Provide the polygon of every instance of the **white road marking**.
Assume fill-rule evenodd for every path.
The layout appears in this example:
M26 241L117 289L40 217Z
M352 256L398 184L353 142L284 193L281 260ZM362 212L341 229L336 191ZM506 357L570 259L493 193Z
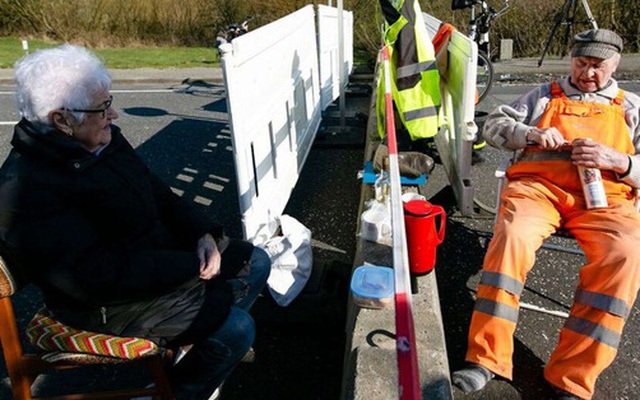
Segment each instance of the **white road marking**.
M184 92L184 89L111 89L110 92L113 93L179 93ZM0 91L0 95L14 95L14 91Z

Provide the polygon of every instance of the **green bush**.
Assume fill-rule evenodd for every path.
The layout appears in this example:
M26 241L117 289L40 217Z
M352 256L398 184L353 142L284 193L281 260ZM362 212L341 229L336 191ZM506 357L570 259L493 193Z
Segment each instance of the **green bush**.
M14 36L80 43L96 47L114 47L138 45L152 45L211 46L218 31L230 23L241 21L253 14L252 29L271 22L312 2L300 0L102 0L0 0L0 36ZM510 10L496 21L490 35L494 49L502 38L514 39L514 56L537 56L541 54L560 10L567 0L510 0ZM616 30L624 38L627 51L638 51L640 47L640 8L635 0L591 0L590 5L599 26ZM383 21L375 0L344 0L344 9L354 11L354 45L358 60L374 61L380 45L380 28ZM443 21L450 22L463 32L467 31L469 10L451 11L451 0L420 0L422 9ZM576 18L568 37L589 26L581 1L576 0ZM567 50L564 40L565 24L554 36L550 54L559 54ZM501 0L489 0L492 6L499 8ZM318 0L314 3L328 4Z

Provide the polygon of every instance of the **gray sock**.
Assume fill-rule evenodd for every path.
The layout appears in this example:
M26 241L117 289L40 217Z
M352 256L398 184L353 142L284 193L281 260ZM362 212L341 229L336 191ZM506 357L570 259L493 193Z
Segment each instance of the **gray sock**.
M452 374L452 380L453 384L465 393L473 392L482 389L491 380L496 376L493 373L483 366L476 364L472 364Z

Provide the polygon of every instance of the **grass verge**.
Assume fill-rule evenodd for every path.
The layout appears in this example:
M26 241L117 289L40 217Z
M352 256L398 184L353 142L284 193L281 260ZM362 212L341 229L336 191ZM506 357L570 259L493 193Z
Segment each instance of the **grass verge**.
M148 67L153 68L182 68L211 67L218 64L217 51L212 47L128 47L124 48L97 48L92 50L103 59L108 69L127 69ZM20 38L5 37L0 39L0 68L12 68L15 62L25 55ZM39 40L28 40L28 51L32 52L38 49L55 47L60 43L47 42Z

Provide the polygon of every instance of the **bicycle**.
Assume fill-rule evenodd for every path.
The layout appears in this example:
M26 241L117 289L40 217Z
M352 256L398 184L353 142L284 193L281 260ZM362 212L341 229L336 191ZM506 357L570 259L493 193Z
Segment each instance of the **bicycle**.
M234 39L248 32L249 30L249 22L253 20L253 16L249 16L241 23L232 23L227 26L224 30L220 30L217 35L216 39L215 46L218 50L220 56L220 50L219 48L222 44L229 43Z
M470 8L469 32L467 36L476 42L478 47L477 62L478 67L476 76L478 96L477 103L480 103L488 94L493 83L494 75L494 71L490 56L489 45L489 31L491 26L495 19L504 14L509 6L509 0L503 0L501 8L497 10L490 6L486 0L452 0L452 10L457 10L466 8ZM476 14L476 5L480 5L480 12Z

